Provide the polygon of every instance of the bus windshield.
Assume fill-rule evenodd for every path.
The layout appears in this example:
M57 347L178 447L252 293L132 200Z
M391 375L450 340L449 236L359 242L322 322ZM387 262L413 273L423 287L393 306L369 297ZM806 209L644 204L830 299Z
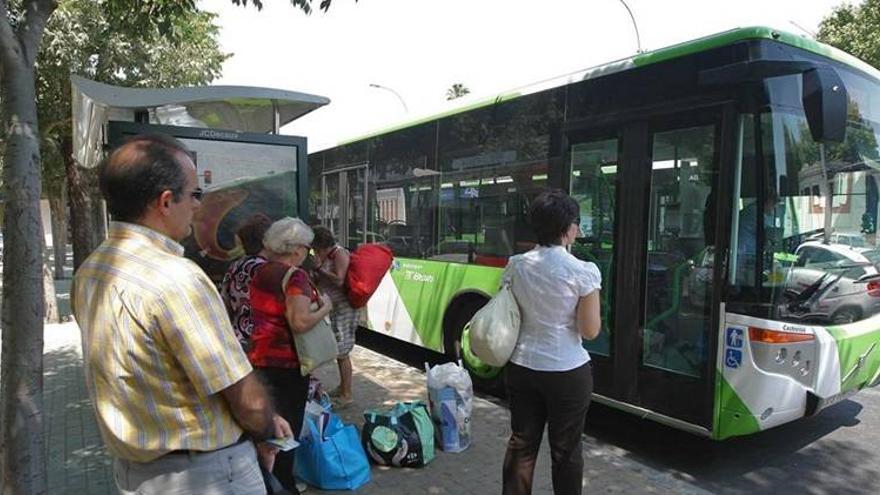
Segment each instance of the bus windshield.
M741 125L741 159L732 204L730 264L728 274L730 310L745 314L807 324L839 324L862 320L880 312L880 253L877 236L878 208L878 183L880 179L880 115L868 89L877 83L850 73L844 76L850 98L845 142L823 145L814 141L802 110L793 102L801 95L797 76L776 77L765 83L771 106L760 113L742 116Z

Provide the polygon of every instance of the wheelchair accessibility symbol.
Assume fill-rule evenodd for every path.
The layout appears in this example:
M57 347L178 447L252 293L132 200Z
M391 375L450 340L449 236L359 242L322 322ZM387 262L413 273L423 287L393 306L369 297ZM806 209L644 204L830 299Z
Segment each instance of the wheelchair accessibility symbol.
M740 368L742 361L742 351L735 349L727 349L725 357L725 366L729 368Z

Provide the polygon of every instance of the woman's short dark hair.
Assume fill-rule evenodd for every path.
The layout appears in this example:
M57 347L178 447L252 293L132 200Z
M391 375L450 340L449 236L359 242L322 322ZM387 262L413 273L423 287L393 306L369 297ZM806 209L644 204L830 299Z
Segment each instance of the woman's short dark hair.
M252 216L237 230L236 234L242 243L245 253L252 256L258 254L263 248L263 238L272 221L269 217L262 213L257 213Z
M567 194L560 190L551 190L542 193L533 201L530 210L530 222L535 233L539 245L546 246L559 245L562 237L568 230L572 224L578 224L580 220L580 209L576 201Z
M315 236L311 246L316 249L322 249L334 246L336 241L332 232L329 228L320 225L312 227Z
M171 190L175 203L181 200L186 182L186 176L182 166L178 159L178 152L191 156L190 151L178 140L170 136L158 134L146 134L133 137L109 154L98 167L98 175L99 187L107 203L107 207L114 220L132 222L141 218L145 212L149 203L167 190Z

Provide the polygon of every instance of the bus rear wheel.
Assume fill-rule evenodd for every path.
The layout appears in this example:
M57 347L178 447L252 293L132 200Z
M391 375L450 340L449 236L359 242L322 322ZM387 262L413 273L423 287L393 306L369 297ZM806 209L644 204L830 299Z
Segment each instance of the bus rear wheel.
M464 366L470 374L475 388L499 397L504 397L503 369L495 368L480 362L469 350L467 343L461 342L465 327L475 313L487 303L488 299L476 296L464 300L451 306L447 311L449 315L446 319L444 335L444 343L445 355L452 360L456 360L460 357Z

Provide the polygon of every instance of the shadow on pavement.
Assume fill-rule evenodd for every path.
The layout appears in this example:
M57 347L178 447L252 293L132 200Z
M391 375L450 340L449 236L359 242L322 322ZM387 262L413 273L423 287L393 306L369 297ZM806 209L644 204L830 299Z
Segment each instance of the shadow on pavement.
M49 493L106 494L112 493L111 462L105 451L98 432L93 409L86 390L81 357L77 349L66 346L47 351L44 355L44 408L46 412L45 435L47 450L47 485Z
M631 461L629 469L644 465L711 492L726 494L831 493L877 493L876 480L880 478L880 466L875 462L877 453L866 448L871 442L859 437L865 434L865 412L861 402L867 400L864 392L851 400L844 401L812 416L755 435L716 442L658 424L596 403L592 403L588 416L586 434L594 439L597 451L610 451ZM445 362L444 356L362 330L358 335L358 342L372 349L420 369L424 361ZM499 398L490 398L493 402L504 403Z
M724 494L744 493L755 494L800 493L876 493L876 481L880 476L880 469L869 460L876 454L838 436L827 438L831 433L858 425L862 405L852 401L844 401L813 417L803 419L755 435L718 442L702 438L601 406L592 407L588 420L587 434L628 451L626 455L638 462L662 470L673 470L676 476L709 491Z

